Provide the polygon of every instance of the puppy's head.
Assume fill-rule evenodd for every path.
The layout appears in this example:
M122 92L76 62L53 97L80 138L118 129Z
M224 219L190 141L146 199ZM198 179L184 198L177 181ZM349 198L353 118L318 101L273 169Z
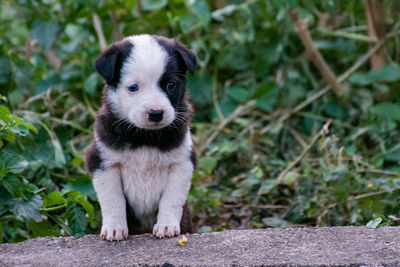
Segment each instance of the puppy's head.
M106 102L117 115L129 121L139 128L150 129L159 129L170 125L178 116L181 112L185 112L184 101L186 86L186 71L193 73L196 66L196 58L193 52L177 41L163 37L146 35L139 35L126 38L114 44L102 53L95 63L95 68L104 79L107 85L104 97Z

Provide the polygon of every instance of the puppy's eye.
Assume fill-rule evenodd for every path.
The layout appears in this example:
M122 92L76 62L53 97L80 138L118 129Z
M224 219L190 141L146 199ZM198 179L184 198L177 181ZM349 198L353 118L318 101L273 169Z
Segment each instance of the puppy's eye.
M168 82L166 85L166 89L167 91L171 91L175 90L176 86L176 84L172 82Z
M128 87L128 91L134 93L132 92L137 92L139 90L139 86L136 84L134 84Z

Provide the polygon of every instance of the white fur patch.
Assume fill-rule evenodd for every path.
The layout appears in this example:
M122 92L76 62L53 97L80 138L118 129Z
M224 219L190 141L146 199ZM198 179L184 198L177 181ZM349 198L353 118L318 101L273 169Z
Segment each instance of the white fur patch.
M101 208L102 216L103 220L102 224L101 235L103 238L111 241L115 240L119 241L128 236L128 229L126 215L126 203L122 189L120 174L120 170L114 166L103 170L99 169L94 172L93 177L93 183Z
M183 206L187 198L191 183L194 167L190 159L192 144L190 131L188 131L182 145L167 152L163 152L156 148L146 147L140 147L134 150L117 151L109 148L102 144L95 134L95 136L101 156L105 168L118 169L118 172L110 173L110 180L120 179L121 183L121 191L111 188L99 188L99 186L95 186L96 191L100 201L102 193L108 195L109 203L100 202L102 209L103 220L107 221L109 217L113 217L115 212L107 208L103 210L103 205L110 206L120 202L121 194L125 196L141 222L146 228L150 228L154 227L154 234L159 237L168 236L172 236L180 233L180 229L179 224L181 219ZM158 208L157 224L154 226L156 220L154 216ZM94 176L94 183L98 183L96 181L97 177L96 172ZM121 214L121 218L126 218L126 214ZM104 184L109 187L112 183ZM113 197L109 195L117 194Z
M133 44L132 51L123 64L121 71L121 78L120 82L115 90L108 90L107 98L111 104L113 111L128 120L139 128L156 129L164 127L172 123L175 118L175 112L166 94L159 87L158 82L165 70L168 60L168 53L149 35L139 35L124 38ZM159 123L150 122L147 115L151 109L164 111L163 118ZM133 93L128 91L128 87L137 83L139 90Z

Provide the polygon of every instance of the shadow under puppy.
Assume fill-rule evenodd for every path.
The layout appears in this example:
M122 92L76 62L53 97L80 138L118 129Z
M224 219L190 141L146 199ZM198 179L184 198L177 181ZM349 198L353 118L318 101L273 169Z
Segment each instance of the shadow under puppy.
M103 94L103 103L96 116L94 131L94 142L86 153L86 166L93 175L93 183L101 208L103 222L100 235L107 240L121 240L131 234L136 234L152 232L156 237L173 236L192 231L191 219L186 202L196 161L196 155L192 143L189 125L191 111L186 92L186 71L193 73L196 66L196 55L177 41L163 37L148 35L139 35L128 37L115 43L102 53L95 63L95 67L106 83Z

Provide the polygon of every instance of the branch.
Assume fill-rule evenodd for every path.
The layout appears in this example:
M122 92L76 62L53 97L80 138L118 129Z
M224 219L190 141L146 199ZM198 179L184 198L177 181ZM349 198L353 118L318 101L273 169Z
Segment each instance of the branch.
M30 61L31 58L33 53L33 47L32 47L30 35L29 34L26 42L25 54L27 61Z
M60 58L55 54L52 48L51 48L46 52L46 56L50 64L57 70L59 70L61 66L62 62Z
M337 79L335 75L329 67L319 51L315 46L312 38L308 30L308 21L299 19L297 12L295 10L291 9L289 13L293 22L295 31L296 31L302 43L305 48L307 54L314 64L320 73L326 81L332 88L337 97L340 97L343 93L343 89Z
M117 41L122 40L123 37L119 29L118 21L116 17L115 12L111 10L109 13L111 20L113 28L113 31L114 41Z
M92 14L92 19L95 30L99 40L101 50L103 51L105 50L107 46L103 31L102 26L102 24L97 14L95 13Z
M328 120L323 126L316 136L314 136L310 144L304 148L302 152L286 169L280 173L275 182L276 185L280 184L288 172L289 172L303 159L318 140L321 137L329 133L329 125L331 124L332 120Z
M382 0L365 0L365 10L367 22L368 29L368 33L371 44L377 43L383 38L385 29L385 14L384 5ZM371 69L376 70L382 68L386 63L386 59L385 55L386 53L386 49L383 45L377 52L372 55L371 60Z

